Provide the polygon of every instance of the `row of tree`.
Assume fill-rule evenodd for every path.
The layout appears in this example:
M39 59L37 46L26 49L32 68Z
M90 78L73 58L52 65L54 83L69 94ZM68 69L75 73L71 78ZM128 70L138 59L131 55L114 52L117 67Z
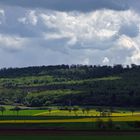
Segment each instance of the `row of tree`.
M0 69L0 77L18 77L29 76L48 75L52 75L58 77L65 77L73 79L82 79L94 77L100 77L117 74L120 73L125 72L131 69L140 69L140 66L138 66L134 64L130 65L132 66L128 66L124 67L123 65L105 66L103 66L97 65L99 66L93 65L95 66L89 65L65 65L47 66L42 66L19 68L6 68Z
M90 107L81 107L83 108L76 106L66 106L62 107L57 108L61 111L68 111L70 115L72 112L73 111L76 117L77 115L78 117L78 111L79 111L81 110L83 114L87 114L87 116L90 112L91 111L94 109ZM100 117L108 117L112 116L112 113L116 112L115 108L109 107L111 108L105 109L101 107L99 107L95 110L100 113ZM23 109L18 106L16 106L14 107L9 110L14 111L17 113L17 117L19 115L19 111L20 111ZM4 106L0 106L0 111L3 117L5 110L6 112L6 108ZM132 114L132 117L135 111L135 109L133 108L129 108L129 112L130 110ZM49 107L45 109L50 113L51 113L52 109L53 108Z
M17 117L18 115L18 114L21 109L20 107L16 106L13 108L9 110L14 111L18 112L17 113ZM6 108L4 106L0 106L0 111L2 114L3 117L5 110L6 112Z

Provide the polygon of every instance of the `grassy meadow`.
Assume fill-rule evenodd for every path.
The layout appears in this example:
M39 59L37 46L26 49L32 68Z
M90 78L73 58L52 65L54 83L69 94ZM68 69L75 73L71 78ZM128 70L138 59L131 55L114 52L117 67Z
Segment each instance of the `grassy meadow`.
M78 116L89 117L87 116L92 117L98 117L100 116L100 112L98 110L97 112L98 106L96 110L95 106L94 108L87 111L85 110L83 111L81 106L81 108L76 106L76 108L79 108L75 111L71 110L71 111L63 109L65 110L58 109L60 108L58 107L48 107L51 108L51 112L46 106L46 110L45 107L40 108L34 107L29 108L29 110L26 106L24 110L24 107L25 106L21 106L22 109L18 113L19 116ZM115 109L117 110L111 113L112 118L113 117L122 117L139 116L140 114L140 113L139 109L135 110L132 115L132 113L131 110L127 108L128 109L122 108L117 108L119 109ZM10 110L16 106L6 105L4 105L5 109L6 109L3 113L4 116L11 116L9 115L16 116L18 112ZM2 116L2 112L0 112L1 117ZM107 110L109 109L104 109Z

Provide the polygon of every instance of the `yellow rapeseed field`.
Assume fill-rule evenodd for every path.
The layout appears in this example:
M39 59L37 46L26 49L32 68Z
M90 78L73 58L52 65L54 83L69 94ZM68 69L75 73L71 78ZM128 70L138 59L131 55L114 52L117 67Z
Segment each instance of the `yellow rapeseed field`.
M92 110L88 113L84 112L86 113L84 113L80 110L76 112L76 113L72 111L72 112L61 110L54 110L49 113L48 111L47 111L35 114L32 116L76 116L74 115L81 116L100 116L100 113L95 110ZM119 117L126 116L132 116L132 113L129 111L125 111L127 112L119 111L121 112L114 113L113 112L111 116L121 116ZM139 115L140 117L140 112L135 112L134 115L137 116Z
M61 123L76 122L94 122L98 121L96 120L99 119L97 116L97 118L95 117L93 118L88 118L72 119L63 119L47 120L1 120L0 123ZM112 121L117 122L123 122L127 121L125 122L132 121L140 121L140 116L126 116L122 117L107 117L101 118L100 119L105 122L109 120L110 119L112 119Z

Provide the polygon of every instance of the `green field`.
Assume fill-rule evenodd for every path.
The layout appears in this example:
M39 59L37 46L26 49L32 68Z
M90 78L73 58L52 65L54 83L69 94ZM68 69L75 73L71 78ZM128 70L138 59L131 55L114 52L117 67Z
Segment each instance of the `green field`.
M95 117L100 116L100 112L96 110L99 108L97 107L93 107L93 109L90 109L87 113L86 109L83 113L82 108L83 107L78 107L78 110L69 112L69 110L63 110L57 109L60 107L48 107L53 109L51 109L51 112L49 112L47 106L46 109L37 108L32 107L31 109L21 109L18 113L19 116L80 116L87 117L87 116L91 117ZM124 117L132 116L132 111L131 113L130 109L122 108L117 108L119 109L116 108L115 112L112 113L111 116L126 116ZM17 116L17 112L15 111L13 111L9 110L15 107L15 106L6 105L4 106L6 109L3 113L4 116L9 116L9 115L13 116ZM140 112L138 108L133 114L133 116L140 116ZM105 107L105 110L107 110L109 109ZM2 114L0 111L0 116L2 116ZM21 108L24 108L24 106L21 106Z
M131 122L140 121L140 111L138 110L132 113L130 110L126 110L122 108L123 109L118 109L109 116L100 116L100 112L95 109L90 109L88 112L84 111L83 113L82 108L80 108L76 111L62 110L58 109L58 107L51 107L52 109L49 113L49 111L46 107L46 109L33 108L25 110L13 111L9 110L15 106L5 106L6 110L3 112L3 116L1 112L0 119L0 123L39 123L78 123L82 122L86 123L93 122L97 122L97 119L99 119L105 122L106 122L110 119L114 122ZM16 119L16 122L15 121Z
M18 111L11 111L10 109L14 108L16 106L5 105L6 110L0 116L0 128L12 128L10 129L17 128L15 129L24 128L35 128L50 129L50 128L69 130L92 130L101 129L99 125L99 123L103 123L100 125L105 126L104 130L117 130L118 124L120 130L139 130L140 128L139 121L140 123L140 113L139 109L135 109L135 112L132 113L129 108L115 108L114 112L112 112L110 116L100 116L100 112L96 110L99 107L92 107L87 113L86 109L83 113L82 108L83 107L78 107L78 110L74 111L64 110L58 109L61 107L52 106L50 111L49 111L46 106L46 109L37 108L33 107L29 108L22 106L19 108L24 108ZM112 127L109 126L110 120L113 122ZM104 107L105 110L108 110L108 108ZM25 110L23 109L26 108Z
M98 78L91 79L81 80L68 80L64 78L55 78L52 76L46 75L48 76L28 76L24 77L12 78L0 78L0 86L4 84L10 83L14 85L18 84L18 85L22 86L20 85L25 86L35 86L44 85L48 84L48 85L58 84L62 83L60 84L77 84L75 83L79 84L84 82L88 82L103 81L107 81L118 80L122 78L118 76L113 76Z

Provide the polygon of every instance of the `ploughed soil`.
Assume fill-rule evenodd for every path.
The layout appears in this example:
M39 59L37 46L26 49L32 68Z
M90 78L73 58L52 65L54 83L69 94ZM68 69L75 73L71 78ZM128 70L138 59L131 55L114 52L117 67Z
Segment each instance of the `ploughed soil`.
M42 129L0 129L0 135L14 135L12 136L17 135L15 136L20 135L39 135L56 136L66 136L64 135L73 136L87 136L91 135L92 137L92 135L99 136L108 136L113 135L118 136L123 135L127 136L125 135L140 135L140 131L131 131L133 130L129 131L117 130L114 131L110 130L111 131L107 130L103 131L104 130L95 130L91 131L90 129L90 131L80 130L58 130Z

